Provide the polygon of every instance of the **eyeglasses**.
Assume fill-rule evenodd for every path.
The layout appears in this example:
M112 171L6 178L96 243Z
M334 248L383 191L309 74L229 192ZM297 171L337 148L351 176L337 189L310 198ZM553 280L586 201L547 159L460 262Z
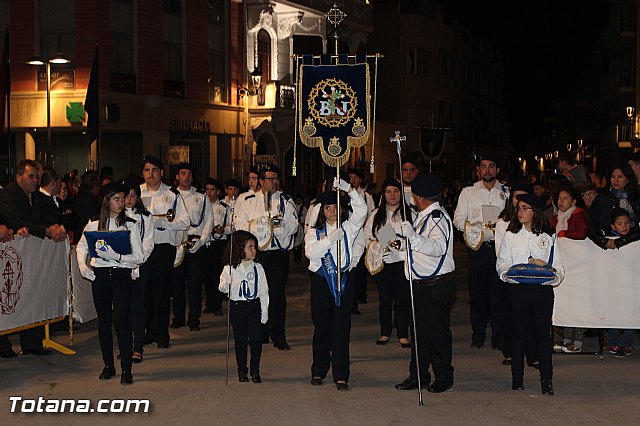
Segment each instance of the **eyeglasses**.
M521 211L525 211L532 210L533 208L529 206L519 206L515 209Z
M265 177L264 180L267 180L271 182L275 181L279 181L279 177Z

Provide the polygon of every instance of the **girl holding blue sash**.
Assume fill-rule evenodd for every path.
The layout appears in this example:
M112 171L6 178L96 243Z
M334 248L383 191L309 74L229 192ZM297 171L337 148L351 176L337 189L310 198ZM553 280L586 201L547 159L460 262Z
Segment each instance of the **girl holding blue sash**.
M313 272L311 279L311 303L312 319L314 324L312 376L311 385L321 385L331 366L334 381L338 390L348 390L349 371L349 351L351 316L351 307L354 295L354 291L348 280L350 269L354 266L352 262L353 244L364 224L367 214L367 206L363 198L344 180L336 178L332 186L348 193L352 211L350 215L346 207L346 201L340 201L341 211L339 215L337 208L338 192L328 191L318 197L321 206L315 225L307 230L305 236L305 253L310 261L309 270ZM340 255L340 284L338 284L338 244Z
M262 337L261 324L266 324L268 317L269 296L267 280L263 266L254 261L257 252L258 242L256 237L249 232L240 230L232 233L232 244L226 246L223 256L225 263L231 262L225 265L220 276L219 291L230 296L230 321L232 325L234 337L234 346L240 382L248 382L247 372L250 372L253 383L261 383L260 368L260 361L262 349ZM247 369L247 349L248 343L251 347L250 370Z

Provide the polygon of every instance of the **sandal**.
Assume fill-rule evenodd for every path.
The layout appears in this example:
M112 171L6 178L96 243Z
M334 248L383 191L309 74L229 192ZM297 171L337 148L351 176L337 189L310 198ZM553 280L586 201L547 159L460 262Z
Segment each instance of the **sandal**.
M143 360L143 356L141 353L137 352L133 352L132 357L131 357L133 362L136 363L141 363Z

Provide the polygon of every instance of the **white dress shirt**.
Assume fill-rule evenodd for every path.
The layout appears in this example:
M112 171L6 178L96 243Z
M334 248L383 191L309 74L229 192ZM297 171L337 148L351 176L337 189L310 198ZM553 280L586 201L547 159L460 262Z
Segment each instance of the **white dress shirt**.
M479 181L474 184L465 188L461 191L456 209L454 214L453 223L460 231L464 232L465 221L474 222L487 222L483 217L482 210L483 205L497 206L500 212L504 209L508 194L502 184L496 181L490 192L485 186L483 181ZM493 239L493 232L485 232L484 241L488 241Z
M184 201L189 216L190 226L187 235L193 235L200 236L200 248L207 242L211 234L213 226L213 215L210 201L207 196L196 191L192 186L189 190L179 190L181 196Z
M91 258L90 263L91 267L112 267L134 269L138 267L143 261L143 255L139 224L138 222L127 221L121 226L117 226L115 220L111 219L108 222L108 231L129 230L131 249L132 253L127 255L122 255L120 260L108 260L98 257ZM99 220L91 221L85 226L82 237L78 243L76 250L78 263L85 263L89 253L89 249L87 243L84 232L98 231Z
M419 213L414 223L414 228L416 235L410 239L413 271L413 276L416 280L422 277L430 277L436 270L441 260L442 256L445 256L441 267L437 274L440 275L446 274L455 270L455 264L453 256L453 226L450 218L444 209L437 202L432 204L427 208ZM409 265L405 265L405 275L409 280ZM440 217L436 217L432 214L435 210L439 210Z
M154 218L155 231L154 234L154 244L160 244L167 243L177 247L182 243L182 231L187 231L190 225L188 213L182 197L174 193L168 185L162 183L157 191L152 191L148 189L146 184L140 184L141 198L147 210L153 215L162 215L167 213L171 209L175 209L175 218L172 223L164 218L158 217Z
M263 324L267 322L269 301L268 282L263 267L259 263L252 261L243 261L236 267L230 269L230 265L225 265L221 274L218 288L221 293L229 294L230 300L235 301L250 301L259 298L261 307L261 321ZM254 272L257 272L257 283L258 285L257 294L253 294L256 277ZM242 291L243 287L249 290L250 297L247 297L247 292Z

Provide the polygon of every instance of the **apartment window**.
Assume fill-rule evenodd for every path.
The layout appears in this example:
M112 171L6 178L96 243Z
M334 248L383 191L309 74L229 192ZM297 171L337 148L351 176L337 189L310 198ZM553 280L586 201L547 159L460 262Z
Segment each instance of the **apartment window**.
M183 59L183 47L182 2L179 0L163 0L163 48L164 70L164 95L170 97L184 98Z
M212 102L228 102L229 98L228 92L229 88L228 63L229 25L228 8L225 0L208 0L208 45L210 61L209 94L209 100Z
M262 71L262 75L263 81L267 81L271 79L271 38L267 31L261 28L257 35L257 55L256 66Z
M58 52L62 52L73 61L75 54L75 0L41 0L36 3L38 8L37 19L39 20L40 54L45 57L51 57Z
M111 87L113 91L131 93L136 93L136 82L134 58L134 17L133 4L132 0L112 0L110 6L111 48Z

